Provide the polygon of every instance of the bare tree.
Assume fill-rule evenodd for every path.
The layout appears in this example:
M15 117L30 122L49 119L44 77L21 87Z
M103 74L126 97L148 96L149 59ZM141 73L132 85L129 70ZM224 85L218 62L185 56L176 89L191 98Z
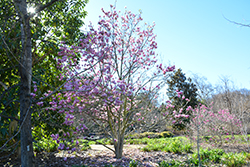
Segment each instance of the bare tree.
M222 78L221 76L221 85L217 86L217 91L218 93L213 95L211 100L214 102L214 106L213 110L215 111L221 109L227 109L230 113L231 114L235 115L237 118L241 120L241 124L240 128L233 125L235 124L231 123L230 128L231 133L233 134L237 132L241 132L243 135L247 136L248 133L250 129L249 128L249 123L250 116L249 112L250 106L249 102L250 100L250 94L248 90L244 89L239 90L231 80L227 77L223 76Z
M203 102L208 105L209 103L209 97L210 99L215 90L211 83L209 83L206 77L202 76L199 74L197 74L193 73L191 79L192 77L192 80L195 84L198 90L198 94L199 100Z

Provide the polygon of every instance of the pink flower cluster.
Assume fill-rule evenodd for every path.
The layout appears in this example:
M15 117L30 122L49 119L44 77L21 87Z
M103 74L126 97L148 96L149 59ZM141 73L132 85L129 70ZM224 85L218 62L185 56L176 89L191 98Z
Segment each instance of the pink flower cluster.
M51 110L56 110L60 113L65 115L65 119L64 124L68 125L72 125L76 119L73 113L83 113L92 119L100 121L103 125L114 125L111 129L115 131L122 126L127 127L135 121L141 121L145 119L138 110L144 110L137 107L140 101L136 100L137 94L141 91L157 91L162 85L157 83L155 87L150 86L153 81L166 78L168 73L174 70L175 66L164 68L162 64L156 65L157 60L155 52L157 45L153 31L155 24L149 25L144 29L138 25L142 21L141 14L136 15L129 11L125 11L124 15L120 16L119 12L116 12L115 7L111 6L111 10L106 12L102 9L104 15L100 18L98 30L91 25L89 27L89 32L74 46L63 45L59 54L62 58L56 59L58 63L58 67L62 72L58 78L66 82L60 92L53 96L53 101L50 102ZM85 125L79 124L73 134L78 134L86 129ZM154 74L149 70L156 66ZM57 134L52 137L58 141ZM40 101L37 105L43 105ZM119 140L117 136L112 137ZM117 134L115 132L110 134ZM62 145L60 148L64 148Z

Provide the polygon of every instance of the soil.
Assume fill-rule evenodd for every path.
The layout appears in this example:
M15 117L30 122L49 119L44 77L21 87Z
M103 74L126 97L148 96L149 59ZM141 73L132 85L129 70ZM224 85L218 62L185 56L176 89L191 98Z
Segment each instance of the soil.
M145 167L157 167L159 162L175 159L176 160L180 160L182 161L187 159L187 154L177 154L162 152L161 151L145 152L140 151L140 148L146 145L124 145L124 153L123 158L117 160L114 156L114 153L110 150L101 145L91 145L91 149L84 151L80 151L74 154L70 154L65 151L46 153L48 152L36 153L36 167L80 167L84 165L93 166L103 166L108 165L123 166L127 166L132 159L138 161L138 166ZM233 144L225 144L220 148L224 148L226 152L234 152L247 151L248 149L247 145ZM0 161L0 166L7 167L20 167L20 159L18 159L14 156L13 156L3 162ZM224 166L222 165L218 164L214 166ZM67 159L64 158L67 157Z

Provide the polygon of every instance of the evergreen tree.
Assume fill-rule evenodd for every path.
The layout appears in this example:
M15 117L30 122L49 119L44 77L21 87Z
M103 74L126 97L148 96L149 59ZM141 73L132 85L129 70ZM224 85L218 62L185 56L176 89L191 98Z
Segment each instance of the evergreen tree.
M197 97L197 89L195 84L193 83L192 82L191 78L186 78L185 73L182 72L182 69L177 69L179 70L175 70L173 74L171 75L169 80L167 82L168 87L167 92L167 94L172 105L174 105L173 111L179 112L180 108L184 107L182 111L183 114L191 115L193 114L189 112L191 111L186 110L188 106L191 106L193 108L199 103ZM190 119L186 118L182 121L185 123L181 123L176 122L173 127L177 129L183 129L185 126L185 124ZM182 94L181 94L177 92L182 92ZM170 113L171 115L174 113ZM187 98L188 100L188 101L186 100ZM186 105L184 104L187 103Z

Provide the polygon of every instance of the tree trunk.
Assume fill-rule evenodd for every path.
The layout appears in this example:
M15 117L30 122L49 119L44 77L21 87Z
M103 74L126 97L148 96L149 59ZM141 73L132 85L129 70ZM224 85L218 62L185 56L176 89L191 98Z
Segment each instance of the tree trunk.
M123 149L124 135L124 134L120 135L119 134L117 142L114 143L115 151L115 157L119 159L122 158Z
M199 131L199 126L197 129L197 147L198 157L199 163L199 167L201 167L201 162L200 155L200 151L199 148L200 150L199 143L199 134L200 136Z
M21 136L21 166L24 167L33 167L34 165L34 158L32 138L31 129L31 99L30 95L31 91L32 66L32 61L31 38L31 34L29 21L27 13L27 4L26 0L15 0L15 8L19 15L21 23L21 35L22 51L20 61L20 74L21 78L20 99L20 114Z

